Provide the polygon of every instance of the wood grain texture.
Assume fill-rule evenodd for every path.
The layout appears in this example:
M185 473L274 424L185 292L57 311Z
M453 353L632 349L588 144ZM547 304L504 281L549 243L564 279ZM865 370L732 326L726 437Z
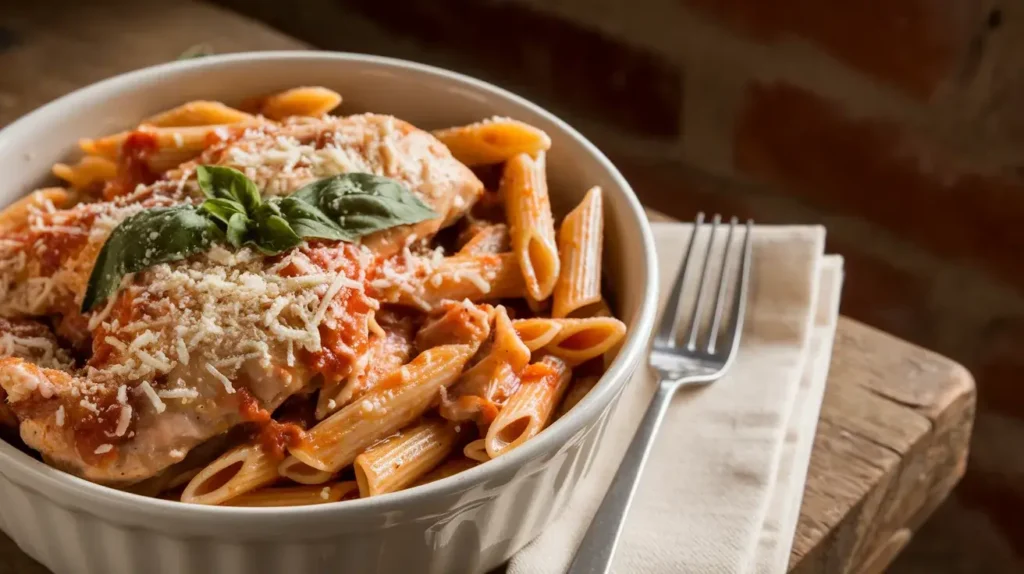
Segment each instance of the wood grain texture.
M974 385L970 375L956 363L844 317L839 323L834 355L791 561L791 571L803 574L880 573L962 476L975 403ZM119 0L71 5L57 11L38 2L3 8L0 26L0 126L65 93L112 75L173 59L194 45L207 44L217 52L301 48L306 45L238 15L189 0ZM7 537L0 535L0 574L41 574L47 571L19 551ZM651 220L667 220L665 216L651 212Z

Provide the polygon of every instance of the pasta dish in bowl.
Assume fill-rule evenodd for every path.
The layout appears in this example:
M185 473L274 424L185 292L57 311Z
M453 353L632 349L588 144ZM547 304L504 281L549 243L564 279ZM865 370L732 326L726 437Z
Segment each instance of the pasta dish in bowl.
M621 189L595 180L570 193L554 191L562 183L549 178L561 138L526 117L496 113L448 127L424 125L389 105L378 111L366 95L349 111L342 69L336 89L312 85L221 96L223 89L127 120L119 131L78 133L80 153L51 166L60 183L30 192L0 214L0 433L58 471L132 495L156 498L140 513L167 514L170 502L184 502L173 516L201 523L200 508L268 507L302 525L298 507L344 531L346 521L375 510L369 503L381 495L407 490L409 495L449 482L447 503L436 497L429 501L455 515L488 467L504 475L550 466L536 461L573 447L573 458L592 454L596 422L606 412L615 389L598 396L621 355L643 346L630 330L649 329L653 302L633 296L630 326L612 311L623 307L604 273L607 200L636 202ZM547 426L576 418L574 404L600 400L588 422L577 422L576 435L524 460L518 471L502 465L548 439ZM187 75L211 66L238 69L272 56L248 55L166 66ZM340 55L282 54L278 60L342 61L398 71L411 65ZM520 533L458 571L491 567L529 539ZM428 520L409 498L395 532ZM478 482L476 498L496 502L501 496ZM0 450L0 475L21 466ZM30 535L5 526L21 545L33 546ZM272 523L239 526L272 533ZM606 228L623 230L624 219L611 219ZM430 541L421 551L437 554Z

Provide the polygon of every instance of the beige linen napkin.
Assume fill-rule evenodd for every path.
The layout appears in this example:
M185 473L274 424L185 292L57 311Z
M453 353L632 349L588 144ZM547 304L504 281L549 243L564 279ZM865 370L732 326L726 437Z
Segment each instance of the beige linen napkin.
M726 377L708 387L684 389L675 397L658 436L627 521L613 567L614 572L682 572L709 573L784 572L797 515L830 352L841 279L841 261L823 256L824 230L819 227L758 227L752 233L753 263L745 327L739 355ZM562 516L509 562L510 574L560 573L566 570L656 387L648 369L640 368L615 405L590 473L577 489ZM655 224L654 229L661 275L662 304L678 269L693 226L683 224ZM703 254L708 234L706 227L698 236L694 254ZM692 300L695 289L686 290L683 301Z

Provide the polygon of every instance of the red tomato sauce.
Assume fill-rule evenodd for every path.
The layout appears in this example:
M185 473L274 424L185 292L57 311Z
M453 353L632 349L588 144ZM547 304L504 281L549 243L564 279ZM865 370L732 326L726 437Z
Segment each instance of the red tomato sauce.
M300 359L312 372L322 374L328 381L338 381L350 373L353 362L365 353L368 347L368 319L372 303L362 291L348 287L342 287L334 297L327 314L318 328L321 340L321 349L315 352L303 351L299 353ZM324 271L341 273L353 279L359 276L358 247L351 244L321 241L314 241L300 248L314 266ZM292 264L281 270L280 276L293 277L307 274Z
M104 198L108 200L130 193L138 184L150 184L158 179L158 175L150 169L147 161L159 148L158 142L154 135L144 132L136 131L129 134L122 146L119 158L117 174L104 190Z
M282 460L287 455L287 449L298 446L305 438L304 428L294 423L288 422L280 422L273 419L268 411L260 406L258 401L244 388L237 391L239 399L239 412L243 420L257 425L254 437L268 455L277 460Z

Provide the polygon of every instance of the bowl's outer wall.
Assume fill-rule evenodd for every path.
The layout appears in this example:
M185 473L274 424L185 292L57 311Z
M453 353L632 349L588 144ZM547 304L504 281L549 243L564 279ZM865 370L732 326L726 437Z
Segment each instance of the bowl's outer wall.
M618 314L631 326L627 341L603 380L574 411L517 451L451 479L393 495L338 505L265 511L196 507L140 498L93 485L55 471L0 441L0 525L25 551L56 573L213 572L408 572L455 573L484 572L502 563L539 533L563 509L574 486L588 471L610 408L642 356L654 318L657 284L652 241L642 210L626 183L601 154L567 126L531 104L480 82L432 68L373 57L322 53L265 53L211 58L153 68L88 87L34 112L0 132L0 205L46 183L51 164L75 156L77 138L105 135L131 126L142 117L193 99L218 99L229 103L299 85L323 85L339 91L346 98L339 113L390 113L425 129L468 123L495 115L515 117L546 130L553 140L547 163L553 204L557 216L579 201L592 184L605 189L606 214L605 274L613 291Z

